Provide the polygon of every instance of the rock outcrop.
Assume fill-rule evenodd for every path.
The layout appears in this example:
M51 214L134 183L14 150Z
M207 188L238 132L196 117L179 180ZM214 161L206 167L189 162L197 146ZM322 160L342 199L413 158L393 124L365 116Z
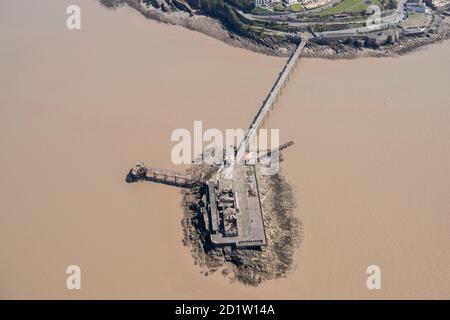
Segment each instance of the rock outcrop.
M266 232L267 244L263 249L235 249L231 247L217 248L210 243L208 234L205 230L199 204L205 191L201 188L187 189L182 190L183 198L184 216L182 223L184 233L183 244L190 247L195 264L199 266L202 273L206 276L212 273L219 271L227 278L247 285L256 286L264 281L287 276L294 265L294 253L302 238L302 226L300 220L294 213L295 201L293 190L280 173L270 176L262 176L257 166L257 175L263 211L263 218ZM218 168L202 165L193 165L189 172L206 179L212 176Z

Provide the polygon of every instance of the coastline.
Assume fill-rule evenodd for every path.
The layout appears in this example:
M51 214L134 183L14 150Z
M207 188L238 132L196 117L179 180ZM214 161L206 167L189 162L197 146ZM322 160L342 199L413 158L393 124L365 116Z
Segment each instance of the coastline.
M204 15L200 15L187 11L166 11L131 0L114 0L110 1L100 0L101 4L110 9L116 9L126 5L141 13L145 17L163 23L180 26L203 34L224 42L232 46L271 56L287 57L296 49L298 39L278 38L271 36L266 36L259 38L252 38L239 35L229 30L217 19ZM320 58L333 60L338 59L351 59L369 57L395 57L407 54L434 43L438 43L450 39L450 16L444 16L442 12L437 14L438 20L435 24L435 29L419 35L402 36L395 42L374 47L358 46L349 39L323 42L313 38L306 46L301 57L312 58Z

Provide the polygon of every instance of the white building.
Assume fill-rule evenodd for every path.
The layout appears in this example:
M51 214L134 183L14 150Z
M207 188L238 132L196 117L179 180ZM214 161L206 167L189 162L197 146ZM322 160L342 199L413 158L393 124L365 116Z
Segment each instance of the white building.
M282 1L280 0L255 0L255 6L258 7L268 7L275 3L279 3ZM294 1L297 2L297 0ZM291 1L293 0L289 0Z
M278 2L281 0L272 1L274 0L255 0L255 7L266 7L270 6L273 2Z
M422 0L409 0L405 5L405 9L409 12L424 13L429 14L431 11L425 4Z

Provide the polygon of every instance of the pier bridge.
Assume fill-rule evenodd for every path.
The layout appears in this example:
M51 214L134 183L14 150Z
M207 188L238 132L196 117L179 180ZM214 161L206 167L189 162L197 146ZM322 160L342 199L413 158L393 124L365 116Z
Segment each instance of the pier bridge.
M235 162L241 163L246 151L252 140L255 136L257 131L264 121L276 102L278 97L288 81L293 70L294 69L301 54L310 37L310 35L306 33L302 33L300 37L301 41L294 52L289 58L287 62L277 78L269 93L261 106L258 110L247 131L243 139L239 144L237 148Z

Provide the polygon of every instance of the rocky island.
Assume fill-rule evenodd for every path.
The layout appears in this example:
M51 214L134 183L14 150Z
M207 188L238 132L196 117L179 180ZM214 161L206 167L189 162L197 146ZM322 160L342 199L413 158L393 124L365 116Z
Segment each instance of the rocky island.
M300 243L302 236L302 227L301 222L294 212L295 204L295 197L292 189L280 172L271 176L261 174L261 168L257 164L256 169L266 237L266 245L262 247L256 247L243 249L232 246L216 246L209 241L210 233L206 230L201 208L202 198L206 192L204 187L200 186L192 188L187 188L182 190L184 213L182 224L184 234L183 244L190 248L194 263L199 266L201 273L206 276L218 271L227 278L247 285L256 286L264 281L287 276L294 265L294 250ZM218 168L205 165L194 165L189 169L189 173L206 179L215 174Z

